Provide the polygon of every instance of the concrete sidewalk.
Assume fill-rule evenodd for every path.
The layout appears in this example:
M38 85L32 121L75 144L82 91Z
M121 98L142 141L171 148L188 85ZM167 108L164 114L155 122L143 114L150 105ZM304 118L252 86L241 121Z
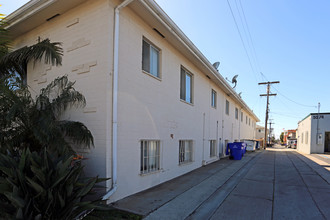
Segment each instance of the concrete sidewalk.
M218 161L155 187L116 202L112 205L117 208L145 216L145 219L268 219L330 219L330 185L328 181L330 173L322 167L300 154L284 149L270 149L246 154L240 162L226 159Z

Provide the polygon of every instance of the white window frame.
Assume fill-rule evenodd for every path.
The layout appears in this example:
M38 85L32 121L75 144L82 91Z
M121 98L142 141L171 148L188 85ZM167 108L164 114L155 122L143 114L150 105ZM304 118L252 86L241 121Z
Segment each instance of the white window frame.
M241 122L243 122L243 112L241 112Z
M155 46L148 40L144 38L143 37L142 48L142 70L146 73L147 73L155 77L160 79L161 78L160 69L160 49L159 49ZM152 55L155 54L158 56L156 58ZM148 51L148 54L146 56L145 53L147 51ZM144 47L147 46L149 50L145 50L146 49L148 49ZM156 63L156 64L154 63L155 61Z
M181 65L180 78L180 99L187 103L193 104L193 74L186 69L182 66ZM189 83L189 87L188 89L188 85ZM191 79L188 81L186 80ZM188 93L189 95L189 96L187 95Z
M141 140L140 143L140 172L141 174L145 174L159 171L160 169L160 144L160 140ZM154 151L153 155L152 151ZM154 149L151 148L156 148Z
M193 156L194 152L193 147L193 141L191 140L179 140L179 165L188 163L193 162Z
M217 147L216 140L211 140L209 141L210 145L210 157L215 157L217 154L216 150L217 152Z
M212 89L211 92L211 106L215 108L217 107L217 95L216 91Z
M239 108L235 107L235 119L239 120L238 119L239 113L238 114L238 109Z
M230 106L230 102L227 100L226 99L225 110L226 115L229 115Z

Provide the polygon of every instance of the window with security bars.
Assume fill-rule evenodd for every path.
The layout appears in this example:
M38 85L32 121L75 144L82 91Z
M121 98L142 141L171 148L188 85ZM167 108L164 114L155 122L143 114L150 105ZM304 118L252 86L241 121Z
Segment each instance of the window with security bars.
M193 158L193 141L191 140L180 140L179 143L179 164L187 163L188 162L192 162Z
M215 157L216 155L216 140L210 140L210 157Z
M141 174L148 173L160 170L160 141L158 140L142 140L141 143L141 166L140 168Z

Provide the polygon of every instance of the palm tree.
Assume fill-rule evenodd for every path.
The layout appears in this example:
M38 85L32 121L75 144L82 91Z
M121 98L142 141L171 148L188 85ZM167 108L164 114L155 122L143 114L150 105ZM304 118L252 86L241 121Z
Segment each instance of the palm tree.
M62 59L63 51L61 47L61 43L57 42L52 42L48 39L41 40L39 36L38 41L36 44L29 46L25 46L16 50L12 50L10 45L11 41L8 32L6 28L6 24L5 19L1 19L1 13L0 15L0 77L7 76L11 74L14 74L18 76L26 83L27 67L29 62L42 62L42 61L46 64L50 64L58 66L62 64Z
M19 79L11 80L11 77L0 79L0 147L2 151L13 151L28 148L32 151L39 151L44 148L46 148L60 155L71 153L74 154L73 145L76 145L89 147L94 145L93 141L93 137L91 133L83 123L75 121L61 120L60 117L64 111L71 107L83 107L86 103L84 96L79 92L74 89L74 83L69 81L66 75L57 78L46 87L40 91L40 93L34 100L27 88L19 86Z
M91 133L83 123L63 120L59 120L61 115L68 107L78 107L85 106L86 102L84 96L73 88L74 83L69 81L67 76L57 78L45 88L41 90L39 96L33 99L26 85L27 65L31 62L43 62L46 64L61 65L63 51L59 42L52 42L48 39L40 40L35 45L27 46L15 50L11 50L10 45L10 40L3 20L0 20L0 130L0 151L7 150L15 150L29 147L32 150L39 150L45 147L49 148L61 154L73 152L72 148L73 144L82 144L89 147L93 144L93 138Z
M6 32L3 28L2 32L0 29L0 45L1 50L0 55L0 77L9 75L13 73L17 74L26 84L27 68L28 62L35 62L33 63L44 61L45 64L61 65L63 51L61 47L59 42L52 42L48 39L43 40L33 45L29 46L25 46L16 50L12 51L10 49L8 40L6 40Z

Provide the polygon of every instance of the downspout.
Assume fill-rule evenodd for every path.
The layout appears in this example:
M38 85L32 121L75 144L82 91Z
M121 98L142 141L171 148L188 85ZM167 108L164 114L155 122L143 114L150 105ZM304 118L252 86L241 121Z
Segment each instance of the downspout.
M113 54L113 91L112 110L112 186L110 190L103 196L102 200L107 200L117 189L117 131L118 109L118 77L119 55L119 16L120 10L126 6L134 0L126 0L120 4L114 9L115 13L114 20L114 36L113 47L114 45ZM109 149L111 146L108 146Z
M219 121L217 121L216 124L216 146L217 146L216 150L216 154L219 155L219 152L217 152L220 147L219 134ZM220 156L217 157L220 158Z
M239 136L238 134L239 138L239 141L241 141L241 120L242 112L242 108L240 108L240 111L238 116L239 124Z

